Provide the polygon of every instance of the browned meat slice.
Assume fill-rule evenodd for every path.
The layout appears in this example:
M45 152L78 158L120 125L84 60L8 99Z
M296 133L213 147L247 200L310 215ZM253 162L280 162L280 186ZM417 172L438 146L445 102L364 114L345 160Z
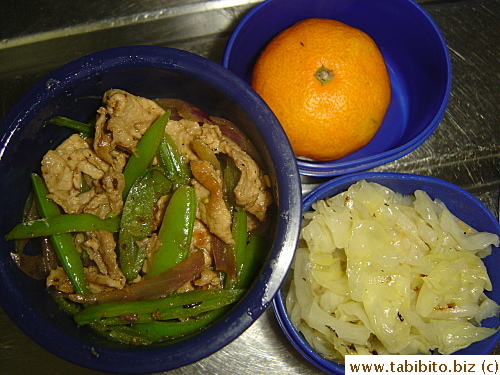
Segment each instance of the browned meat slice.
M193 140L197 140L207 145L216 153L225 153L233 159L241 172L241 176L236 188L235 192L237 203L261 221L265 221L267 209L272 202L272 198L271 194L267 188L263 173L256 162L233 141L222 134L219 126L205 123L202 127L198 122L184 120L178 121L169 121L166 131L172 138L187 161L199 160L190 146Z
M126 157L120 150L126 151L128 153L134 153L138 142L142 136L155 120L159 118L165 111L153 101L146 98L136 96L122 90L114 89L108 91L104 94L103 101L104 106L98 110L98 118L96 124L96 133L94 143L94 148L99 156L113 166L114 169L121 171L125 165Z
M43 157L41 168L43 177L50 193L49 198L53 200L61 206L68 213L78 213L83 211L83 207L96 195L96 191L92 189L84 193L81 192L82 184L82 179L84 174L93 179L99 180L103 178L110 167L107 163L100 159L90 147L86 141L76 134L74 134L67 139L59 146L55 150L51 150Z
M122 193L124 182L123 174L112 169L109 164L99 158L93 150L89 148L88 143L75 133L54 150L47 152L42 161L41 169L44 180L50 193L48 197L61 206L66 213L91 213L103 218L110 212L119 214L123 208ZM88 186L87 190L83 189L84 184Z
M210 146L210 148L218 153L224 153L233 159L236 165L241 172L241 177L235 189L236 203L241 206L247 211L257 217L261 221L265 221L267 209L272 201L272 197L266 185L263 173L255 161L234 142L221 134L219 127L212 125L206 125L202 127L202 133L198 139Z
M116 242L112 233L104 230L100 230L91 232L79 233L76 237L75 243L82 249L86 251L90 258L95 262L98 272L93 272L92 275L96 275L99 274L108 276L108 278L103 279L98 283L102 284L105 279L105 285L115 288L123 288L126 280L118 264L117 257L115 250L116 246ZM95 277L91 280L96 283Z
M209 194L199 194L200 190L200 186L194 188L198 191L197 198L197 205L200 218L208 227L212 233L216 235L227 244L235 244L231 231L232 217L224 201L221 176L208 161L200 160L193 160L191 163L191 169L194 177L204 188L208 190Z

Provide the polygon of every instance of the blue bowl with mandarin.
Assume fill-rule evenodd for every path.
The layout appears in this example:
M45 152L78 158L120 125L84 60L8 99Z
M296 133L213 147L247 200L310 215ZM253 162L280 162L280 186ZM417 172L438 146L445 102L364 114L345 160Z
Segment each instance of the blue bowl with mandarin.
M371 141L360 149L339 159L330 161L314 161L298 158L299 171L302 175L322 177L335 176L369 169L395 160L413 151L428 139L443 118L450 93L452 76L450 59L445 41L437 25L423 8L412 0L382 1L359 0L355 1L339 0L315 0L311 1L297 0L266 0L251 10L237 26L230 38L223 55L223 65L250 84L254 65L267 44L278 34L301 20L312 18L324 18L333 19L364 31L375 41L384 58L391 81L392 98L381 127Z

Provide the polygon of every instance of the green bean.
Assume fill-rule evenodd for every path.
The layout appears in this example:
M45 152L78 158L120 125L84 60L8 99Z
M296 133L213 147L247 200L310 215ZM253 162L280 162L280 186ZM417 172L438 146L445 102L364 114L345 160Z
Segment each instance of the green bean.
M158 154L161 164L164 169L168 179L172 181L175 188L188 184L191 178L191 171L188 164L178 150L176 145L173 140L168 134L164 134L158 150Z
M64 233L49 236L53 244L56 252L63 268L77 293L88 293L82 261L74 243L72 235L68 233ZM61 214L59 206L47 197L49 193L47 188L42 178L38 175L33 173L31 177L36 200L41 217L48 217Z
M236 245L232 245L235 258L236 266L236 272L237 278L226 283L225 288L235 288L238 284L237 280L239 279L246 260L247 242L247 213L240 207L235 209L233 216L232 233Z
M266 237L257 235L250 235L246 249L245 261L239 275L237 284L236 285L237 288L249 288L258 273L268 254L270 246L271 246L270 239Z
M164 216L163 221L158 234L159 248L153 255L151 261L150 268L147 273L146 277L150 278L174 266L187 257L190 247L196 213L196 200L194 188L187 186L180 186L173 194L167 206Z
M64 127L67 127L72 129L78 131L83 138L89 138L94 137L95 130L95 126L70 119L66 117L60 116L56 116L48 121L49 123Z
M82 213L78 214L62 214L29 221L18 224L4 237L8 240L25 239L45 236L66 233L100 230L105 230L111 232L116 232L119 230L120 220L119 216L107 219L102 219L95 215L87 213Z
M145 133L137 144L136 151L129 159L123 171L125 182L125 186L123 192L124 199L137 178L141 176L150 164L156 154L164 133L170 115L170 111L167 111L155 121Z
M79 325L83 325L99 319L127 315L153 314L161 320L180 318L193 315L229 304L235 301L241 296L244 291L236 289L232 290L212 289L214 290L198 290L176 294L172 294L166 297L136 301L109 302L88 306L74 316L75 321Z
M154 167L156 168L152 168L152 174L154 189L154 198L157 200L162 196L166 195L170 193L172 188L172 182L168 179L160 168Z
M223 169L223 182L224 192L226 204L231 213L233 212L236 206L236 200L234 190L240 178L241 172L237 167L233 159L226 155L225 160L225 165Z
M137 330L131 327L125 326L108 326L101 324L97 322L94 322L89 325L93 330L101 335L110 339L116 341L126 344L143 345L149 345L153 342L148 336L143 334Z
M221 165L217 157L212 149L207 144L196 139L191 142L191 147L198 157L202 160L208 161L211 165L216 171L222 171Z
M65 299L65 294L56 290L56 289L52 287L50 288L49 289L49 293L54 300L56 302L60 309L73 316L75 315L82 310L83 306L81 304L71 301L66 298Z
M201 315L182 322L169 322L161 321L142 323L132 324L132 328L149 338L152 342L178 339L194 333L206 327L224 315L229 311L230 306L225 306L225 307L202 314Z
M168 296L182 286L193 279L200 273L204 266L204 255L202 249L189 254L187 258L175 266L154 277L135 283L128 285L121 289L112 289L98 293L90 294L73 294L69 295L69 299L76 302L91 304L110 302L146 300Z
M137 242L152 234L152 221L154 209L155 197L155 186L153 176L153 170L148 170L143 176L138 178L132 186L124 204L118 240L119 256L119 263L124 274L128 280L132 280L136 279L142 266L145 256L145 252L139 246Z

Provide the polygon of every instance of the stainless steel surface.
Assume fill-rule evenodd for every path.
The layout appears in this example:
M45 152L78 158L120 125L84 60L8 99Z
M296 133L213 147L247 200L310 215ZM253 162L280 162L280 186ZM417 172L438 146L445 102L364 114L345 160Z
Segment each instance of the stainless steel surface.
M0 114L1 117L29 87L49 71L75 58L91 52L120 45L147 44L167 46L187 50L220 62L224 47L232 30L245 13L261 0L120 0L53 0L42 2L33 2L26 0L2 0L0 7ZM373 170L411 172L439 177L465 188L481 200L498 217L500 190L500 154L499 99L500 77L498 20L500 0L453 1L439 0L421 0L422 4L440 27L448 44L453 66L453 83L450 101L444 118L435 133L419 149L398 160ZM243 335L220 351L194 364L167 373L170 374L315 374L320 372L300 356L286 339L269 308ZM96 375L100 373L73 365L54 356L38 346L20 331L0 308L0 374L69 374ZM317 185L321 180L303 178L304 193ZM492 353L500 354L498 345Z

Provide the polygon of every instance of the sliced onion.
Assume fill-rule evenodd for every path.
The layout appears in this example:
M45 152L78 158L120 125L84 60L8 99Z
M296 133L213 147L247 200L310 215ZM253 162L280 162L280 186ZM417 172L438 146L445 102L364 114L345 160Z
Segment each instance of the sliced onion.
M188 256L186 259L170 269L154 277L126 287L122 289L118 289L95 294L75 294L69 295L69 299L75 302L90 304L118 301L131 301L158 298L166 296L173 292L191 280L200 273L204 265L204 256L202 251L196 251Z
M182 100L178 99L160 98L162 99L156 99L155 101L159 106L165 110L171 110L172 112L170 118L174 120L180 119L175 117L176 113L180 118L188 119L187 120L205 123L211 123L209 116L200 108L192 104Z
M254 160L260 165L262 166L261 158L254 146L246 136L230 121L226 119L217 117L211 117L210 118L213 124L219 127L223 135L231 140L250 156Z
M236 280L237 274L237 268L235 256L233 249L233 247L226 244L219 238L213 234L212 239L212 253L214 258L215 264L215 268L220 271L224 271L228 276L230 282Z

